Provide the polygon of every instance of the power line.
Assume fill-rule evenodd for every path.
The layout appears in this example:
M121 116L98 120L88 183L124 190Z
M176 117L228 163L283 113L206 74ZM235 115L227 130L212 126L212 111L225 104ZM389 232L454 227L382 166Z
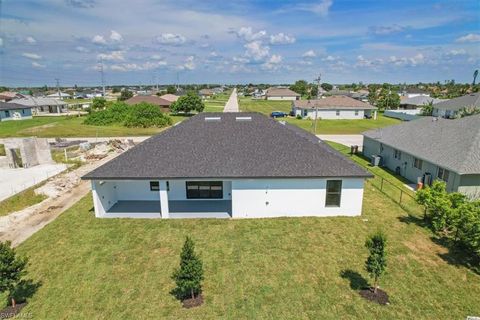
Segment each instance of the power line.
M319 73L318 77L315 79L313 80L317 82L317 99L321 98L320 97L320 93L321 73ZM315 103L315 113L314 130L314 134L316 135L317 124L318 114L318 103Z
M106 94L105 91L105 80L104 73L103 58L101 58L100 70L101 78L102 94L102 95L104 98Z

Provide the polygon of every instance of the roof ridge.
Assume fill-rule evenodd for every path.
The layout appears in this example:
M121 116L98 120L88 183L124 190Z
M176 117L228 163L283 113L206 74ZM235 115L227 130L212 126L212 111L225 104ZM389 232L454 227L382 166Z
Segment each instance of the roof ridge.
M478 127L477 128L477 132L474 138L467 151L465 152L466 156L463 160L461 166L460 165L461 170L465 170L465 166L468 161L469 163L470 157L473 153L473 149L475 148L477 143L480 144L480 126ZM479 120L480 119L480 115L478 115ZM480 98L480 93L479 95L479 100ZM468 117L464 117L467 119L468 119Z

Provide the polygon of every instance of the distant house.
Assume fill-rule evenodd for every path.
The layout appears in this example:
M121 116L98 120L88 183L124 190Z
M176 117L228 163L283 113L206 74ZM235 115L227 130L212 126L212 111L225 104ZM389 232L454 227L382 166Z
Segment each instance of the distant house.
M173 102L170 101L162 98L155 95L153 96L149 96L137 95L125 101L125 103L129 104L130 105L134 105L139 103L144 102L159 106L162 112L168 112L170 106Z
M433 111L432 115L437 117L450 118L455 118L460 110L466 107L469 108L480 108L480 92L469 94L460 97L451 99L443 102L437 103L433 105Z
M54 93L47 95L47 98L59 99L63 100L64 99L68 99L72 97L70 94L63 92L59 92L61 93Z
M265 96L266 100L299 100L301 96L301 95L293 91L288 88L273 88L273 87L266 90Z
M10 101L14 99L23 98L24 96L23 94L15 92L5 91L4 92L0 92L0 102L6 102Z
M431 184L433 179L439 179L445 181L449 192L457 191L480 199L480 114L459 119L449 120L440 118L426 117L417 120L383 128L369 131L363 133L364 138L363 151L364 155L370 158L378 155L382 158L380 164L399 174L414 183L421 182L427 185Z
M32 117L32 111L31 107L25 106L19 104L13 103L0 102L0 121L19 120L27 119L31 119Z
M412 97L410 98L406 97L402 97L400 101L400 104L399 109L403 109L407 110L414 109L419 109L426 105L430 103L434 104L447 101L448 100L442 99L438 99L427 96L421 95L419 96Z
M172 103L178 100L179 96L172 94L164 94L159 97L165 100L170 101Z
M303 118L315 119L317 117L320 119L362 119L365 117L372 117L377 109L369 104L346 96L329 96L321 99L313 100L300 100L292 101L292 111L295 116L300 116Z
M411 98L419 96L425 96L429 97L430 95L431 94L426 91L418 88L408 88L398 93L401 97L403 96L409 98Z
M288 216L292 217L311 216L357 216L361 214L364 184L365 179L373 176L313 135L295 126L278 122L258 113L201 113L152 137L82 177L91 181L95 215L102 218L115 217L144 218L262 218Z
M27 107L31 107L34 115L40 115L59 114L68 112L68 104L62 100L42 97L35 97L29 96L29 97L18 99L14 99L8 103L14 103L22 105Z
M202 99L207 99L215 95L217 93L212 89L201 89L200 91L199 89L199 94Z

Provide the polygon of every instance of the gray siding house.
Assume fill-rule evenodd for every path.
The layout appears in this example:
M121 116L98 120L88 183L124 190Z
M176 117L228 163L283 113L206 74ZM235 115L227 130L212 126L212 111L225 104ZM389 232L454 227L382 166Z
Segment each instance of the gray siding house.
M436 117L451 118L455 118L460 110L466 107L469 108L480 108L480 92L477 92L452 99L442 102L433 104L433 110L432 115Z
M0 102L0 121L19 120L28 119L32 118L32 111L31 107L21 105L13 103L10 103Z
M389 127L363 132L364 138L363 151L364 155L370 158L375 155L383 157L380 164L395 172L415 183L422 182L429 185L434 179L440 179L446 182L448 191L452 192L457 191L468 195L473 198L480 198L480 114L463 118L451 120L429 117Z

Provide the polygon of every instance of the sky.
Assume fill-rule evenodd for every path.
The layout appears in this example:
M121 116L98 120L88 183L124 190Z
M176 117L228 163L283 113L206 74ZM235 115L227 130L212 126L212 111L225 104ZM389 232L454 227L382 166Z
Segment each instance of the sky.
M322 82L337 83L393 83L442 82L453 79L457 82L471 82L474 70L480 67L480 1L380 0L253 1L249 0L221 1L161 0L0 0L0 86L53 86L58 78L61 85L97 86L102 82L101 71L102 67L106 85L141 85L178 83L291 83L300 78L312 82L321 73Z

